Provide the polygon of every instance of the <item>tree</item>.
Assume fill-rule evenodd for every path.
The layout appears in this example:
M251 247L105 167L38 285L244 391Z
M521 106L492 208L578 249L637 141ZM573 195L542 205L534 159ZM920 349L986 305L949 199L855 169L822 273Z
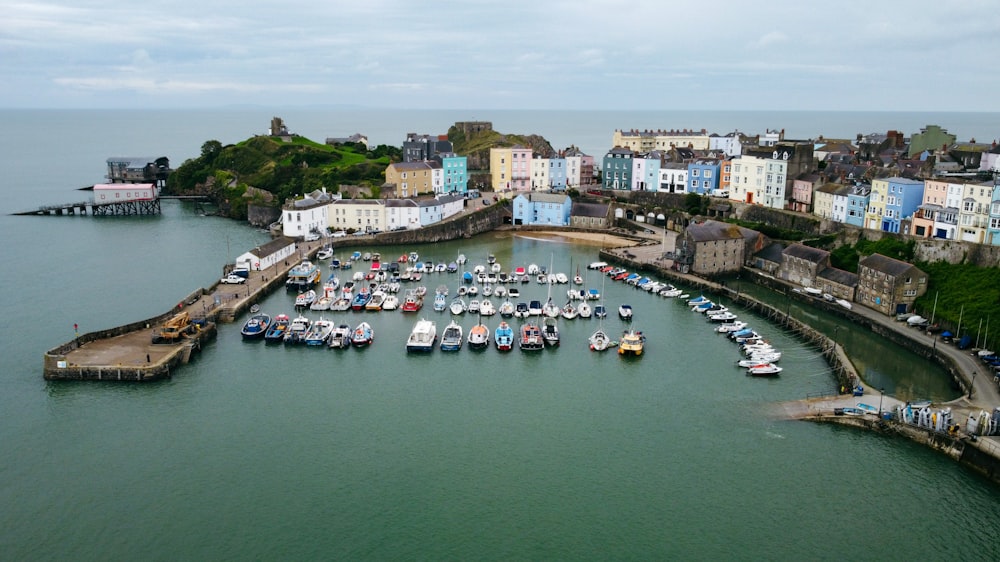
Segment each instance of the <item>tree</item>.
M205 164L211 164L214 160L222 150L222 145L220 141L214 140L209 140L204 143L201 148L201 157Z

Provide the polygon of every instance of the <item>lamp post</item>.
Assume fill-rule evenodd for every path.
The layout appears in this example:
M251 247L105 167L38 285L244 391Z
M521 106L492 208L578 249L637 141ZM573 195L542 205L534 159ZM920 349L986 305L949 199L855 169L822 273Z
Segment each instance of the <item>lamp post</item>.
M976 377L978 373L978 369L974 369L973 371L973 375L968 393L967 398L971 399L973 394L974 384Z
M879 418L881 418L882 414L882 409L884 393L885 392L884 387L880 389L880 399L878 413Z

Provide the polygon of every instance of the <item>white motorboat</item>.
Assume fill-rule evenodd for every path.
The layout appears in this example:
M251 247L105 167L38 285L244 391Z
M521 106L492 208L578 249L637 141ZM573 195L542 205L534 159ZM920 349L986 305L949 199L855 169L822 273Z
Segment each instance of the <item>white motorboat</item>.
M569 320L574 319L578 316L579 312L578 308L573 305L571 301L568 301L561 309L560 313L562 317Z
M633 310L630 304L623 304L619 306L619 316L622 320L629 321L633 318Z
M479 306L479 314L483 316L491 316L495 314L497 310L495 306L490 299L483 299Z
M422 319L416 323L407 340L406 348L408 352L427 352L432 351L437 339L436 325L433 321Z
M384 299L382 303L381 310L396 310L399 306L399 299L396 295L392 294L387 294Z
M752 366L748 368L748 375L753 376L777 376L782 370L782 368L772 363L760 363L760 364Z
M458 315L463 314L466 310L466 304L464 300L459 297L454 298L449 307L451 314Z
M580 318L590 318L592 315L592 310L589 304L584 300L577 308L577 312Z

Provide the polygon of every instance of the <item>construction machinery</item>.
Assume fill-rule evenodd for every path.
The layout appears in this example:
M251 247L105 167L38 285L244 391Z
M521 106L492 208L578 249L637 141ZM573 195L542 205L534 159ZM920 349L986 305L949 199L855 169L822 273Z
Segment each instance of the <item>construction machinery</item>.
M152 344L176 343L181 341L194 333L198 327L191 320L190 315L186 312L180 312L166 321L161 325L154 328L152 338Z

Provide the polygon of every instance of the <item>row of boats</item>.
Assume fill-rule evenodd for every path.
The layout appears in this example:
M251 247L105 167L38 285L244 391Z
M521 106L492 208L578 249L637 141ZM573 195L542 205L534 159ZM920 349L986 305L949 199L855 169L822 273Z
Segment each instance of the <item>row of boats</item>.
M770 377L779 375L783 369L775 364L780 360L782 353L774 347L758 333L741 320L725 306L715 303L703 296L687 299L687 304L693 312L703 314L711 322L718 324L715 331L726 335L740 347L743 358L737 361L738 366L746 369L747 376Z
M269 343L282 343L288 345L301 344L311 346L327 346L332 348L367 347L374 342L374 330L370 323L362 322L353 327L345 323L338 324L331 320L323 318L313 320L301 315L293 319L285 314L278 314L272 319L269 314L257 312L251 315L244 324L241 330L241 334L244 340L263 340Z

